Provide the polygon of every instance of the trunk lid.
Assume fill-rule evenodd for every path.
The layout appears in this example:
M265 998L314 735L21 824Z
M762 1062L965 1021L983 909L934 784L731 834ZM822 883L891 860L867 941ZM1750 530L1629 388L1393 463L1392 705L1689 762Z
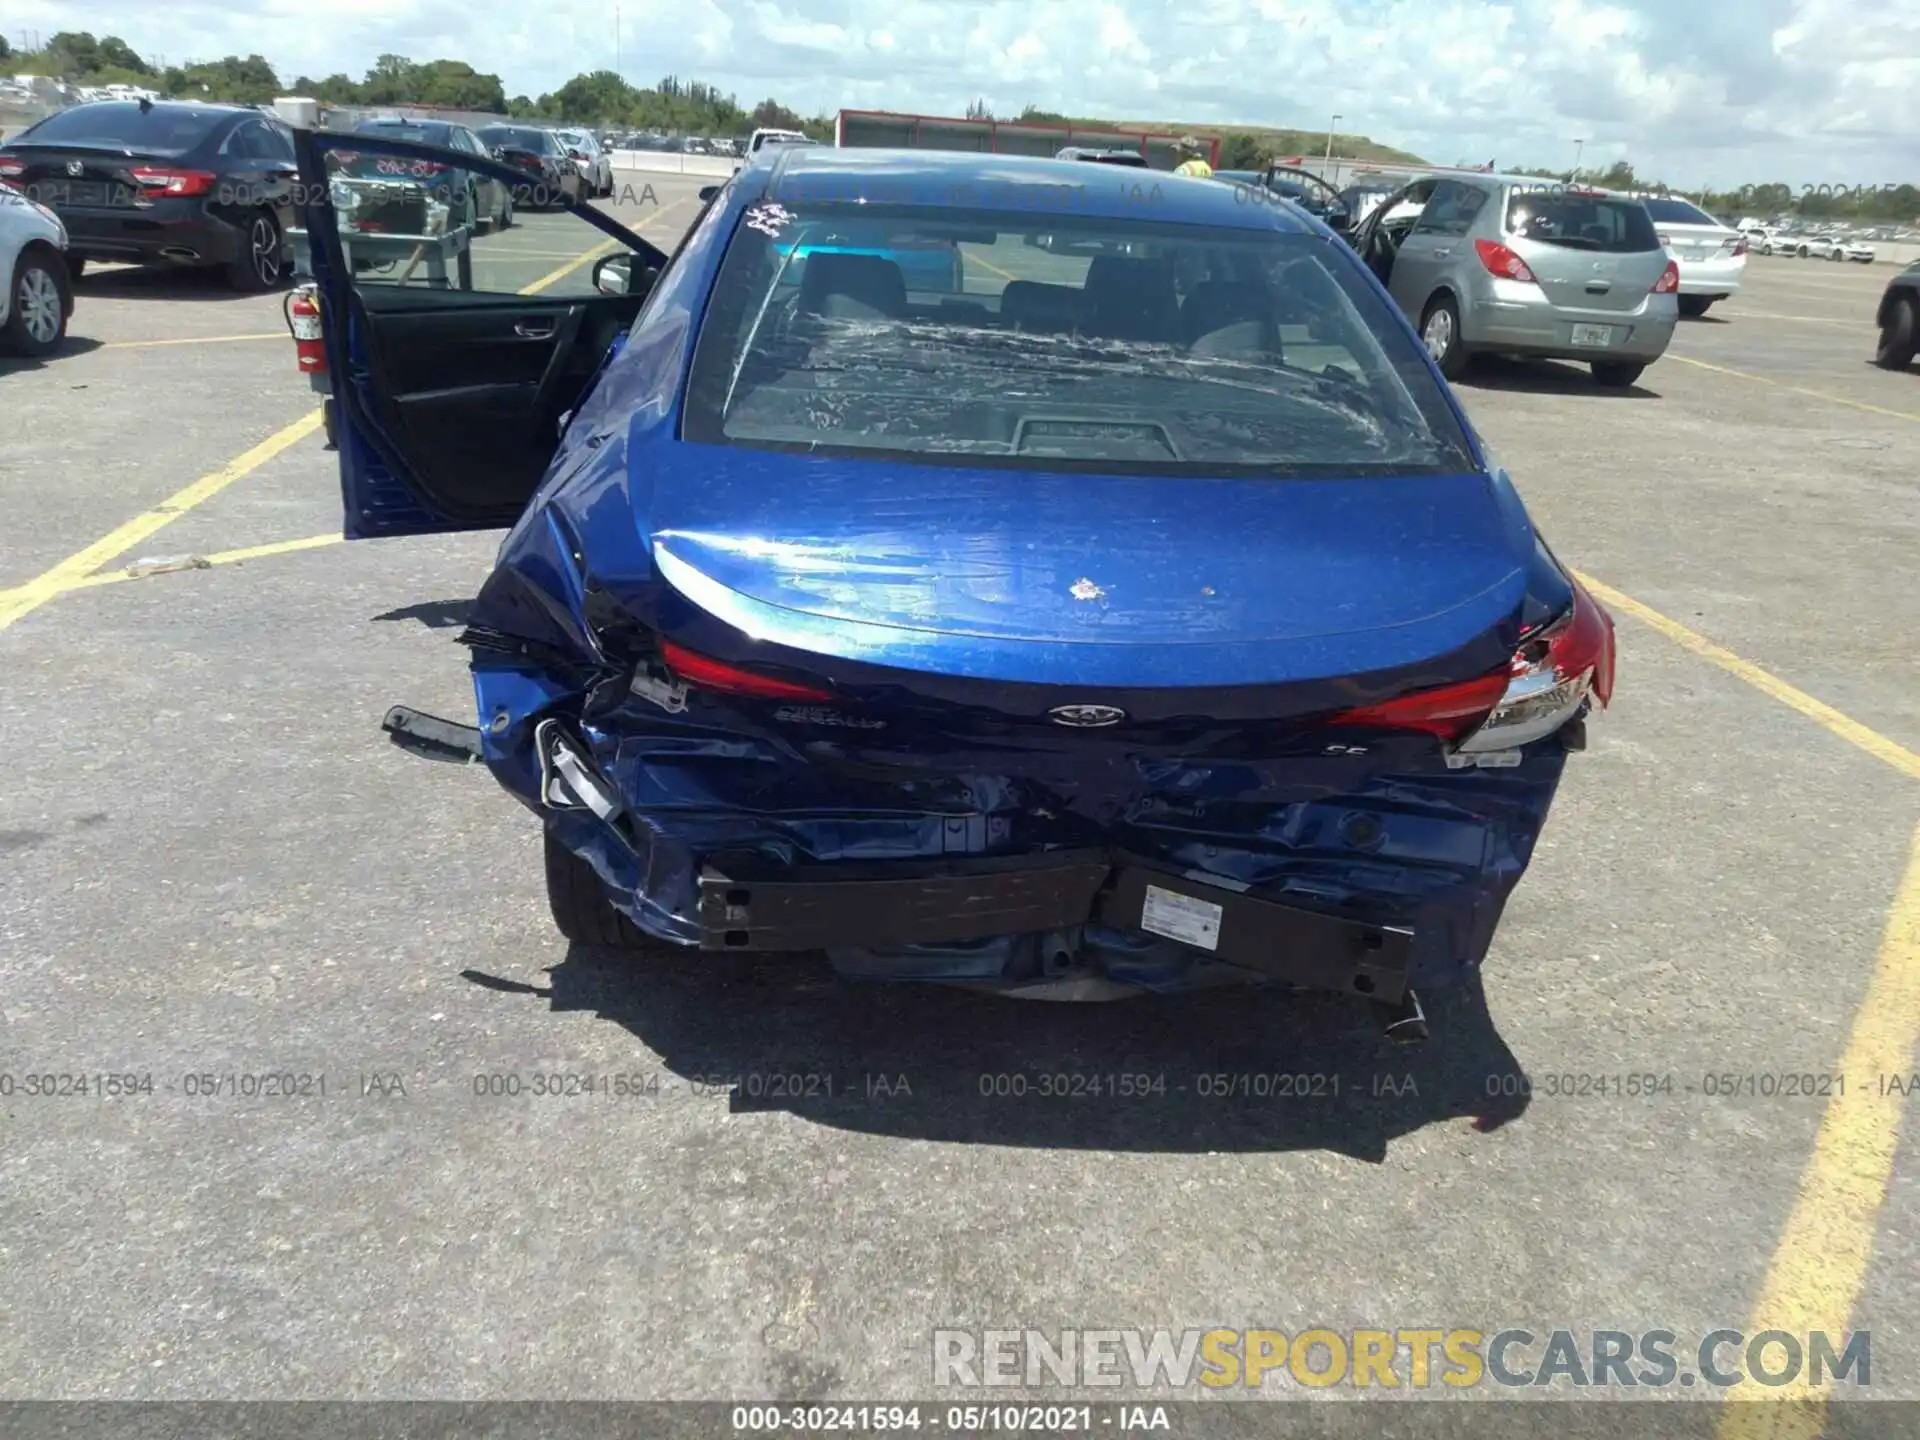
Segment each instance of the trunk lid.
M1630 198L1549 187L1536 191L1516 188L1509 197L1506 225L1510 245L1526 261L1548 299L1557 306L1577 310L1626 312L1638 307L1664 273L1668 257L1644 205Z
M664 442L632 457L634 473L651 477L652 501L637 507L661 577L704 612L755 638L845 660L1023 684L1145 687L1260 686L1355 675L1426 663L1468 647L1478 674L1511 652L1478 644L1518 612L1534 538L1522 511L1484 474L1389 479L1211 480L959 468L775 455L745 449Z
M136 166L166 166L172 157L116 146L57 145L39 146L29 144L7 146L6 158L25 167L19 175L7 177L33 199L58 211L68 208L135 208L146 196L132 172Z

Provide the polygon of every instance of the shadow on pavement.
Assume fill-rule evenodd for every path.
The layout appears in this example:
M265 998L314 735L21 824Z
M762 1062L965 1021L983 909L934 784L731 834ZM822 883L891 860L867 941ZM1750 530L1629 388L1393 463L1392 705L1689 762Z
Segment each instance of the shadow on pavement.
M15 373L22 373L59 365L63 361L101 349L103 341L69 333L58 349L45 357L28 357L0 350L0 377Z
M174 266L138 267L128 266L97 270L89 267L74 289L77 305L84 306L89 299L116 299L200 302L257 298L259 294L276 292L242 292L231 287L222 268Z
M903 1138L1047 1148L1183 1153L1327 1150L1379 1163L1389 1142L1434 1122L1472 1116L1482 1131L1505 1124L1527 1108L1519 1062L1498 1034L1479 986L1424 996L1433 1038L1404 1051L1383 1038L1372 1009L1359 1002L1245 989L1084 1005L1010 1000L939 986L842 982L821 958L729 955L633 956L574 945L545 988L464 972L473 983L545 999L556 1012L590 1011L629 1029L674 1076L713 1094L730 1085L733 1113L783 1110L827 1126ZM637 1056L634 1072L653 1068Z
M1658 400L1662 396L1637 384L1624 387L1612 387L1599 385L1585 367L1556 361L1524 360L1489 355L1475 358L1472 366L1455 385L1470 388L1520 393L1584 395L1604 399Z
M471 604L471 600L442 600L422 602L394 609L371 617L375 622L393 622L413 620L428 628L439 629L454 628L465 624Z

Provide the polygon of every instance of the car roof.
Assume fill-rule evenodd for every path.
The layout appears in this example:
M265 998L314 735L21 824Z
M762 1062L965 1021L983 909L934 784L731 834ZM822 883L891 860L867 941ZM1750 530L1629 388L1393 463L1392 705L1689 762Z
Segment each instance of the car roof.
M863 199L901 205L953 209L996 209L994 197L1031 186L1037 191L1075 186L1078 192L1070 213L1105 219L1137 218L1247 230L1283 230L1310 234L1315 223L1281 205L1247 205L1233 187L1208 179L1153 172L1091 180L1089 167L1077 161L993 153L794 146L758 156L749 169L768 172L765 195L770 200L805 204ZM1157 192L1148 197L1139 192L1148 184Z
M209 101L147 101L114 99L88 102L68 108L76 110L83 108L94 111L113 109L119 112L134 112L144 110L192 115L213 119L221 119L243 116L260 116L263 112L256 107ZM57 110L54 114L65 113Z

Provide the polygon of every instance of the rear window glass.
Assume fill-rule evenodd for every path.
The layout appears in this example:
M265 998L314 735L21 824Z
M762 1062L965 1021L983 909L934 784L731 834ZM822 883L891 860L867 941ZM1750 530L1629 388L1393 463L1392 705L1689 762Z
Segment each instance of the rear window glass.
M1719 226L1720 222L1703 210L1684 200L1669 197L1647 198L1642 202L1652 219L1658 223Z
M1641 201L1624 197L1591 195L1555 186L1537 190L1515 189L1508 202L1507 229L1512 234L1534 242L1608 253L1635 253L1662 249L1651 219Z
M538 154L552 154L558 148L549 131L519 127L488 127L479 132L489 146L504 148L516 148Z
M158 106L144 110L133 102L77 105L51 115L23 135L14 137L15 143L42 144L111 144L133 148L151 154L179 154L198 146L215 126L228 118L229 112Z
M872 204L752 208L730 242L697 346L683 434L697 442L936 464L1179 475L1319 476L1460 472L1472 466L1469 445L1415 341L1334 244L1309 236L1022 212L942 211Z
M358 133L442 147L452 147L452 130L448 125L429 122L384 122L376 121L363 124L356 128Z

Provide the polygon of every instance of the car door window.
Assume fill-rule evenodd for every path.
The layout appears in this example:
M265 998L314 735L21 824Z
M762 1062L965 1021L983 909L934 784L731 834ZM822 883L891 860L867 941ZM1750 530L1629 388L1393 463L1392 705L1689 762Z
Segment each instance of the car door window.
M1464 236L1485 201L1485 195L1478 188L1454 181L1445 181L1436 187L1412 232L1419 235Z

